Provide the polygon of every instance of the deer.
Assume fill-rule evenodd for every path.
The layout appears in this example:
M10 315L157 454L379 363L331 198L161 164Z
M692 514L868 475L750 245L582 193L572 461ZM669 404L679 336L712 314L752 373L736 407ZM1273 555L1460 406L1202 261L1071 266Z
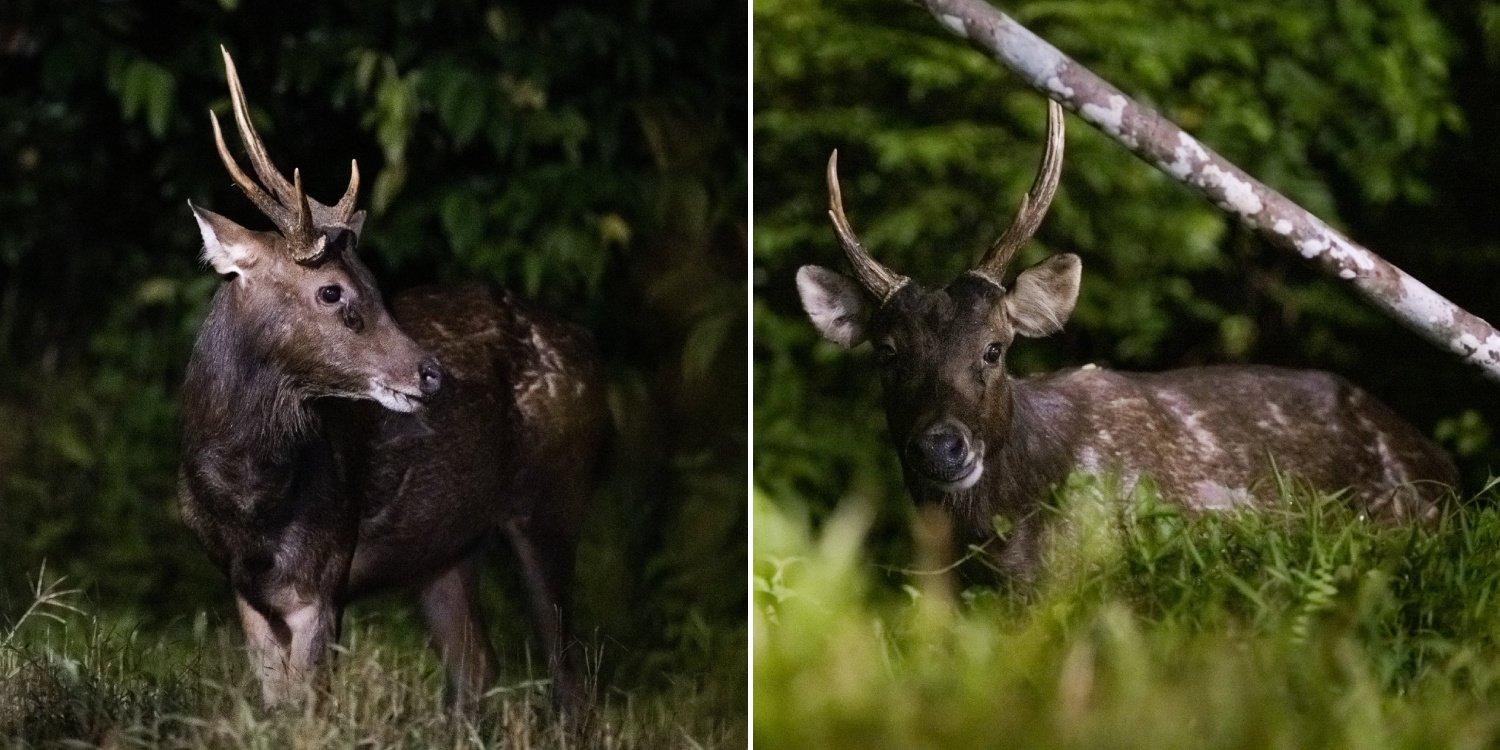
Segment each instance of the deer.
M1341 492L1360 514L1396 522L1432 518L1459 482L1457 468L1441 448L1375 398L1334 373L1253 365L1189 367L1150 373L1114 371L1091 365L1020 377L1008 373L1005 359L1017 337L1040 338L1059 332L1077 303L1083 264L1075 253L1057 254L1021 271L1006 285L1007 266L1020 248L1037 232L1059 185L1064 144L1063 108L1049 100L1047 138L1039 169L1012 222L973 268L942 287L928 287L890 269L867 253L844 214L835 150L827 161L828 215L854 278L817 265L804 265L795 276L802 308L822 337L845 349L870 342L879 376L889 437L898 454L905 487L919 506L939 508L960 541L983 549L983 558L1004 578L1027 581L1039 572L1045 502L1074 473L1116 480L1122 497L1148 476L1163 499L1192 511L1263 508L1279 501L1279 482L1292 477L1324 493Z
M449 703L471 713L497 674L497 660L478 604L479 566L492 540L503 540L515 557L532 627L548 659L553 706L577 716L587 712L588 698L570 611L574 554L607 425L600 368L588 333L509 293L477 284L411 289L386 304L358 250L366 212L356 209L360 170L352 159L347 190L332 207L307 196L297 168L290 181L275 167L254 127L233 59L221 48L237 130L258 181L240 169L211 110L210 119L218 154L234 183L275 228L255 231L188 201L203 242L202 258L221 277L192 350L181 391L183 434L178 489L180 516L228 581L266 708L301 703L328 683L325 663L349 601L380 591L415 591L426 631L445 668Z

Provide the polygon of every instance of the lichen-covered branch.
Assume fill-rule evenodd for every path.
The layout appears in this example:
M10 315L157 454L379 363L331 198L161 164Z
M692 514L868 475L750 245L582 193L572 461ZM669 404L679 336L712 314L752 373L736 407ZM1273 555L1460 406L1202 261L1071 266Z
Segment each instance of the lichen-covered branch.
M949 30L981 47L1039 91L1081 116L1149 163L1198 190L1275 245L1299 254L1330 274L1349 282L1361 295L1423 337L1480 368L1489 379L1500 382L1500 333L1484 320L1464 310L1413 277L1348 238L1278 192L1251 177L1156 112L1143 106L983 0L918 0Z

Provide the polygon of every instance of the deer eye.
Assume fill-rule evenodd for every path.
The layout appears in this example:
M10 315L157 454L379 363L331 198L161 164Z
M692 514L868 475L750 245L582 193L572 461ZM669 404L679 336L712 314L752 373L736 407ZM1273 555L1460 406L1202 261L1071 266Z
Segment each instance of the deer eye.
M880 343L875 348L875 358L878 364L883 365L888 365L893 361L896 355L895 347L889 343Z
M343 297L341 287L337 285L329 285L321 287L318 291L318 297L320 301L326 304L336 304L341 301Z
M1000 359L1003 352L1001 345L997 342L992 342L987 348L982 356L985 363L993 365L997 363Z

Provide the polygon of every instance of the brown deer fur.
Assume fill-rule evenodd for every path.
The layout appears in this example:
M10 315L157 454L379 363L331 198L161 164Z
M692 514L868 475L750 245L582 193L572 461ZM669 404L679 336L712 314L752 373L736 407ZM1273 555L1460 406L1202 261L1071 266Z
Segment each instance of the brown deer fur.
M279 232L254 232L194 206L208 262L226 278L211 302L182 386L184 434L179 500L184 519L229 579L266 704L282 704L304 693L336 637L343 608L351 599L388 588L417 591L427 629L448 673L451 698L471 708L497 670L476 599L476 561L487 538L502 537L514 553L534 625L551 667L555 698L567 707L583 706L585 693L568 616L574 549L606 420L598 367L586 334L509 295L475 287L417 289L396 298L390 315L356 250L364 214L354 211L357 169L344 200L330 208L305 197L297 174L290 183L273 171L245 114L235 71L224 53L238 120L263 188L240 172L220 140L220 152L236 181L277 225Z
M1059 331L1076 302L1082 265L1073 254L1057 255L1017 275L1011 288L1001 286L1005 265L1038 224L1056 187L1062 147L1061 110L1052 104L1044 169L1015 222L1030 231L1008 232L977 268L941 288L927 288L880 266L862 249L845 219L832 158L829 171L831 216L858 280L815 266L804 266L796 277L804 308L823 336L847 348L868 340L875 348L891 437L901 459L907 487L917 502L937 504L949 511L963 540L983 545L1002 569L1024 577L1036 571L1041 507L1050 490L1073 472L1118 477L1127 488L1148 475L1164 497L1197 510L1265 505L1278 498L1278 477L1296 478L1324 491L1347 491L1348 500L1363 513L1387 519L1427 518L1458 483L1456 468L1440 448L1378 401L1335 374L1254 366L1189 368L1157 373L1120 373L1089 366L1018 379L1007 372L1003 361L1016 335L1040 337ZM1004 540L995 539L993 517L1004 516L1013 530Z

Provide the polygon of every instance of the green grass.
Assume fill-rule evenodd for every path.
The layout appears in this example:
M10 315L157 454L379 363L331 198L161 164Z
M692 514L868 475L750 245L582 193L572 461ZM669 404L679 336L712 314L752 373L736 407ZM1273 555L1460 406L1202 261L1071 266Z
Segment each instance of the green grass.
M865 558L864 543L874 512L850 499L815 533L801 517L761 496L755 499L754 730L758 747L966 748L971 747L1251 748L1494 747L1500 740L1500 517L1494 485L1427 527L1395 526L1360 520L1334 498L1288 489L1283 506L1259 513L1190 516L1142 497L1127 505L1100 501L1098 489L1077 481L1057 502L1045 577L1025 593L955 584L950 577L876 566ZM916 535L917 558L934 556L924 534Z
M746 746L744 661L638 688L599 687L596 721L586 731L569 730L550 713L544 666L526 663L507 665L500 685L485 698L483 715L473 721L455 718L444 709L441 667L417 631L378 613L357 615L348 623L325 692L299 709L262 712L236 627L212 624L201 614L194 623L148 636L125 619L96 617L74 605L79 595L55 582L37 585L33 607L14 623L0 624L0 747L211 748L738 748ZM595 647L591 672L597 674L597 661L603 647Z

